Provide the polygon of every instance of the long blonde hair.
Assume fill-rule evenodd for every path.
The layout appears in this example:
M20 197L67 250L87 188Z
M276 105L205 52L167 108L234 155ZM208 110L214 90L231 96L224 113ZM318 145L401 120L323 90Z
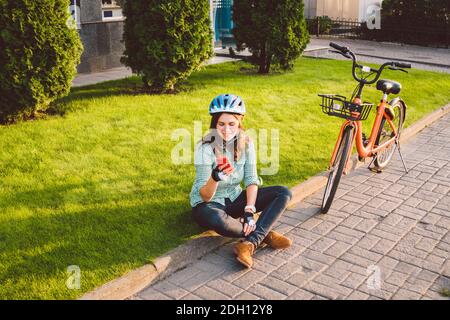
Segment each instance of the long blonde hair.
M208 143L212 144L213 150L216 156L224 154L226 150L230 151L234 156L234 161L236 162L242 156L242 152L244 152L249 142L249 137L245 133L245 129L242 124L243 116L238 114L230 113L238 120L239 124L239 131L233 139L233 148L230 147L230 143L219 137L218 140L218 135L213 132L213 130L217 129L217 124L220 117L223 113L216 113L212 115L210 127L210 132L202 138L202 144Z

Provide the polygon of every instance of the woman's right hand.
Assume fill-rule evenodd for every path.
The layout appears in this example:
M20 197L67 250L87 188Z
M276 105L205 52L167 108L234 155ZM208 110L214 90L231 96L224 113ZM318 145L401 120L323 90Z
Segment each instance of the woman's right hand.
M234 168L230 162L228 161L227 157L224 156L220 158L217 158L218 169L228 176L232 174L234 172Z

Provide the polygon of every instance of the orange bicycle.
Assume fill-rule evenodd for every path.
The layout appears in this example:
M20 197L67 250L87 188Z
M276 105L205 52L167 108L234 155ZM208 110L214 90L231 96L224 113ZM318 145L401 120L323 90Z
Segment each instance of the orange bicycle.
M342 174L346 174L350 156L355 142L359 160L363 161L366 157L373 157L368 168L379 173L389 162L397 148L406 172L408 172L401 153L399 141L406 113L406 104L399 96L388 102L388 94L398 94L401 89L401 84L391 80L379 80L382 72L386 67L392 70L398 70L408 72L402 68L411 68L411 64L396 62L385 62L378 70L370 67L361 65L357 62L355 55L350 49L331 42L330 47L335 48L331 52L338 53L353 61L352 70L353 77L358 83L349 101L344 96L332 94L319 94L322 99L322 111L329 115L346 119L341 128L330 162L328 181L325 190L321 208L322 213L327 213L335 196ZM363 132L362 121L366 120L374 104L367 102L362 102L362 92L365 85L375 84L377 89L383 92L383 96L377 108L377 113L368 140ZM356 69L360 70L358 77Z

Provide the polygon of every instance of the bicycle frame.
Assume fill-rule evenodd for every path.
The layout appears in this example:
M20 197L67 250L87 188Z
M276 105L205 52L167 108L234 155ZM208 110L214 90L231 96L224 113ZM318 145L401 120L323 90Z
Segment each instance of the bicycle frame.
M383 98L377 108L377 114L375 118L367 145L364 146L362 131L363 128L362 121L353 121L347 120L342 124L339 135L334 148L330 162L330 167L332 166L338 151L339 145L342 139L342 135L346 127L351 125L354 129L352 140L353 141L351 151L355 145L359 156L363 158L370 157L394 143L397 138L397 130L388 116L385 116L385 112L387 101ZM387 141L380 145L375 145L377 137L382 121L384 115L389 125L395 134L395 136ZM347 174L348 170L348 162L352 152L349 152L343 174ZM355 98L352 103L361 104L361 99L359 98Z

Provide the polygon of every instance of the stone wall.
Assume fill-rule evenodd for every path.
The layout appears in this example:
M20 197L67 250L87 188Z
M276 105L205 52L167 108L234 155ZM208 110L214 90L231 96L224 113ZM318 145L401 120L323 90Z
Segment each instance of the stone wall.
M124 21L107 21L109 22L81 23L80 36L84 46L84 51L81 58L81 62L78 67L78 73L84 73L97 72L103 70L122 66L120 59L123 54L125 48L122 39Z
M123 54L125 48L122 41L124 21L102 21L102 17L101 0L81 0L80 17L81 26L79 33L84 46L84 51L77 69L79 73L89 73L122 66L120 59Z
M101 0L81 0L80 3L80 19L81 23L97 22L102 21L102 4Z

